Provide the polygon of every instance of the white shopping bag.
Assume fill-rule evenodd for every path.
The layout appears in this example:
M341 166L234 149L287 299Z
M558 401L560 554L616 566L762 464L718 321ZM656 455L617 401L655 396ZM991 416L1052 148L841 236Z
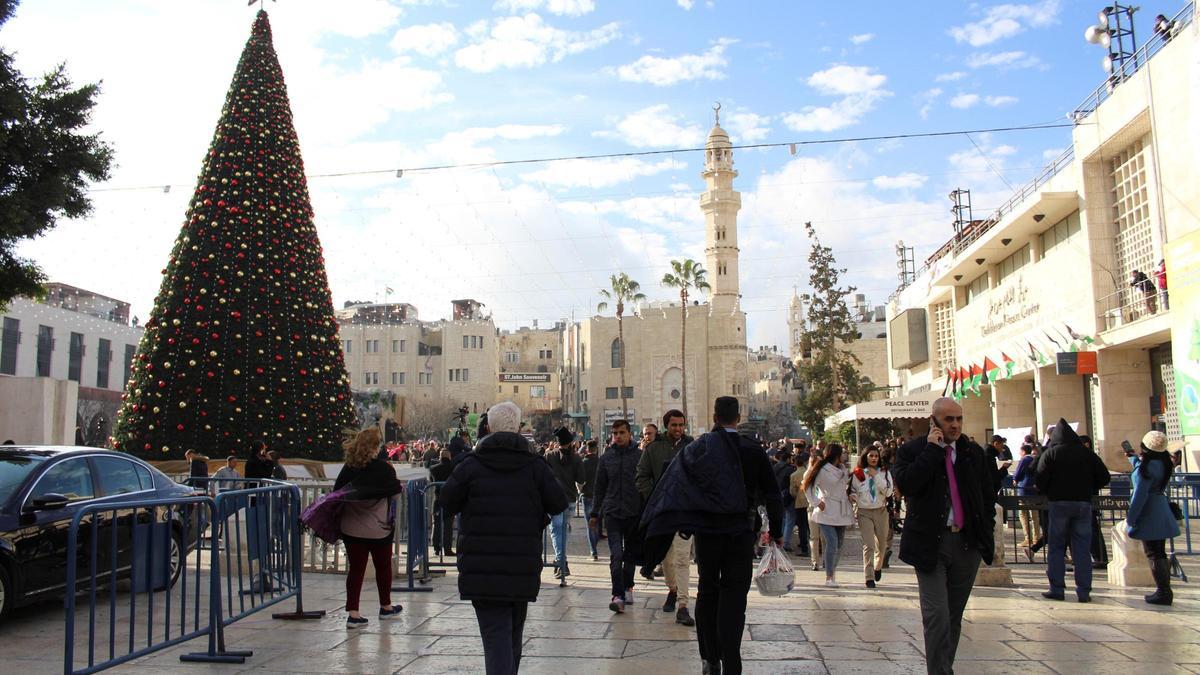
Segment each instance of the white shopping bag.
M761 595L771 597L784 596L794 587L794 569L782 549L772 541L767 547L754 575L754 581Z

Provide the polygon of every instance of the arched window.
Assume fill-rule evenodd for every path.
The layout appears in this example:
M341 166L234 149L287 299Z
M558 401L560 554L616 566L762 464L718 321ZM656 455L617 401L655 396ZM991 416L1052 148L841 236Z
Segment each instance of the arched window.
M618 337L612 341L611 348L611 368L619 368L623 366L624 359L623 346L620 339Z

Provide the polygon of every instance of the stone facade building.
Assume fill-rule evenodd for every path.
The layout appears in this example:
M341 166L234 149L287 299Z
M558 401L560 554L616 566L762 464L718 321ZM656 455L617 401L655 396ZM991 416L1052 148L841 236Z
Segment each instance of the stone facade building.
M496 392L496 402L513 401L529 416L554 413L562 408L560 373L562 366L562 337L567 325L561 322L549 329L523 327L515 331L502 331L498 337L498 380Z
M471 300L454 301L452 320L420 321L413 306L401 303L351 303L335 313L352 390L390 392L396 396L395 419L403 428L411 415L446 417L448 409L465 406L472 412L483 412L497 400L495 387L498 379L497 332L491 317L484 312L481 304Z
M579 426L586 420L592 435L602 435L614 420L626 416L637 426L648 421L661 420L662 413L673 408L683 409L686 399L689 429L692 434L711 426L712 401L719 395L736 396L745 411L750 396L746 341L746 317L740 307L737 214L741 205L740 194L733 189L734 169L732 143L718 120L707 137L703 175L707 188L700 198L700 207L705 216L705 268L711 289L707 303L695 298L686 309L678 301L650 303L624 316L624 349L618 339L617 318L597 315L567 327L562 336L563 367L562 384L563 407ZM681 352L681 318L687 312L686 366L688 383L684 391ZM619 369L623 357L625 365L627 411L622 410Z
M1150 428L1161 428L1175 444L1188 446L1185 469L1193 471L1200 454L1200 362L1195 345L1200 343L1200 218L1200 189L1197 182L1196 110L1198 30L1190 15L1186 24L1167 34L1155 34L1115 78L1101 84L1071 116L1075 123L1070 147L988 218L963 220L965 226L928 259L912 283L899 289L888 305L890 382L906 394L953 389L953 371L995 368L989 382L964 397L965 433L985 440L994 430L1019 444L1022 431L1040 437L1061 417L1092 436L1097 450L1113 470L1129 470L1120 445L1126 440L1135 445ZM1170 296L1158 290L1156 276L1164 261Z

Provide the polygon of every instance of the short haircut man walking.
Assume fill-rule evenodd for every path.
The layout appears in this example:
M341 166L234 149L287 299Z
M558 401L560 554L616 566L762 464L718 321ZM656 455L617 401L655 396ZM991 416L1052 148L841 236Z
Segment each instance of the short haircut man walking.
M997 474L979 446L962 436L963 410L953 399L942 397L934 402L928 438L915 438L898 449L894 475L896 484L905 498L908 510L901 540L900 559L916 568L928 674L951 675L961 631L962 615L970 595L981 559L991 565L994 549L994 503L998 486Z

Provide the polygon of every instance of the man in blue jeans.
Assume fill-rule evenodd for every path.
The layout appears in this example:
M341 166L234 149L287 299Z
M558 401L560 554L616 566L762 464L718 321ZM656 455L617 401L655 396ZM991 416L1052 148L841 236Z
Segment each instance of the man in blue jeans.
M598 466L593 505L589 513L589 528L598 528L600 516L604 518L608 534L612 596L609 609L616 613L623 613L626 606L633 602L634 575L636 568L635 556L629 555L631 547L640 550L640 542L634 540L641 514L641 497L636 486L636 471L641 452L632 442L631 428L627 420L620 419L613 422L612 431L613 442L602 455Z
M1049 503L1049 521L1047 573L1050 589L1042 594L1046 599L1061 600L1065 599L1065 550L1069 540L1074 567L1075 589L1079 602L1089 602L1093 575L1091 555L1092 521L1092 499L1110 480L1109 471L1099 456L1085 447L1076 433L1064 419L1060 419L1051 436L1049 447L1038 460L1035 475L1035 483L1040 493L1046 495Z
M568 499L568 506L564 511L551 515L551 533L555 556L555 576L560 579L560 587L567 587L567 578L570 574L567 558L567 541L570 527L569 520L579 495L578 486L586 481L582 461L576 452L576 445L573 433L564 427L560 427L555 433L559 447L546 453L545 458Z

